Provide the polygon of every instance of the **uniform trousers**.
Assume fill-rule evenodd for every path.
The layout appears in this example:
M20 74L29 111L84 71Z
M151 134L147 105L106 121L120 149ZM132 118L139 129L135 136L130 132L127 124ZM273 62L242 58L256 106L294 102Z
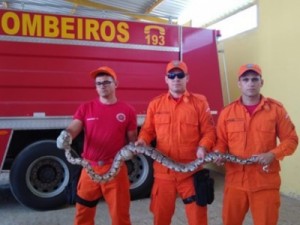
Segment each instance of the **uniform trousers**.
M152 190L151 197L150 209L154 216L154 225L170 225L171 223L172 217L175 211L176 199L178 196L184 199L195 195L195 191L193 181L193 176L190 176L182 180L180 179L176 179L177 175L175 178L170 180L166 179L155 178ZM207 207L203 207L198 205L194 202L185 205L185 210L188 222L189 225L207 225Z
M111 219L112 225L131 225L129 212L130 206L130 194L129 189L130 183L129 183L127 167L123 164L118 174L111 181L100 183L93 181L87 173L85 169L83 169L78 183L77 191L77 195L82 199L89 201L96 201L103 197L108 206L109 211ZM92 207L89 207L79 203L76 203L76 212L74 225L93 225L96 223L94 222L96 211L96 206ZM94 171L99 174L103 174L108 171L112 164L107 164L103 166L93 166Z
M224 192L223 209L222 216L224 225L242 225L246 214L248 211L250 209L253 220L253 225L276 225L278 220L280 203L280 194L278 189L269 189L257 191L247 191L230 187L226 187Z

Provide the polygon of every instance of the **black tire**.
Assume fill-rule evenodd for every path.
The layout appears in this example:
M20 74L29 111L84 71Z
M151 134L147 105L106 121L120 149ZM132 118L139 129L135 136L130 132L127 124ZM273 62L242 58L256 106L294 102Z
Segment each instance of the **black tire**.
M55 140L45 140L43 141L36 142L26 147L17 157L14 162L10 171L10 184L13 195L21 204L33 209L40 210L50 210L59 208L63 206L67 203L68 197L65 190L67 186L73 178L74 173L78 167L67 162L63 150L57 149Z
M128 174L131 185L130 187L131 199L134 200L149 197L153 183L153 166L152 168L153 160L149 157L141 154L134 157L133 159L126 161L126 163L128 170Z

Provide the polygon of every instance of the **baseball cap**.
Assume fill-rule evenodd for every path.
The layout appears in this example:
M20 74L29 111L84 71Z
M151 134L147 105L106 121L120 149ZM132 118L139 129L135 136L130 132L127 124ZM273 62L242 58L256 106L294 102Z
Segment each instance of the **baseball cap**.
M257 73L258 75L262 76L262 72L260 67L258 66L260 65L254 64L244 64L246 65L242 65L239 70L238 75L238 77L242 76L245 72L249 71L253 71Z
M109 67L105 66L102 66L100 67L95 70L91 72L90 71L90 75L94 80L99 73L104 73L112 77L113 77L114 80L117 80L117 76L114 70Z
M166 73L167 73L171 70L175 68L181 69L184 73L188 73L188 69L186 64L185 63L185 62L177 60L174 60L170 62L167 65L166 69Z

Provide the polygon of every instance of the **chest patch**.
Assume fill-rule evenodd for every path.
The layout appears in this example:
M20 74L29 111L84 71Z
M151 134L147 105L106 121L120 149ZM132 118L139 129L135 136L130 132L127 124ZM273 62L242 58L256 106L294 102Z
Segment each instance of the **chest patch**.
M123 113L119 113L116 115L116 119L120 122L124 122L126 119L126 115Z

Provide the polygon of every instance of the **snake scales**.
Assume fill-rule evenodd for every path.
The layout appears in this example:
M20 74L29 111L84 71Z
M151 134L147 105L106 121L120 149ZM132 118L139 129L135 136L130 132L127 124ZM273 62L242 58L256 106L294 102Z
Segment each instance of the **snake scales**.
M101 175L97 174L93 169L89 162L81 158L74 158L71 153L72 148L70 146L65 149L65 155L68 161L72 164L76 165L80 165L85 168L87 172L92 179L97 182L106 182L114 178L117 174L120 168L122 161L128 160L138 154L143 154L150 157L168 168L175 171L180 172L191 172L195 170L200 166L205 163L213 162L217 158L221 157L224 161L236 163L244 165L247 164L252 164L257 162L256 157L252 157L245 159L238 158L238 157L231 154L225 154L214 152L206 154L205 159L197 159L189 163L184 164L176 162L162 154L153 147L149 147L135 146L132 142L122 148L116 155L113 161L111 168L105 173ZM267 171L267 166L264 166L262 170Z

